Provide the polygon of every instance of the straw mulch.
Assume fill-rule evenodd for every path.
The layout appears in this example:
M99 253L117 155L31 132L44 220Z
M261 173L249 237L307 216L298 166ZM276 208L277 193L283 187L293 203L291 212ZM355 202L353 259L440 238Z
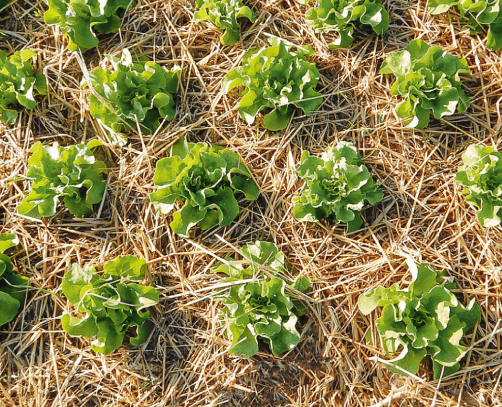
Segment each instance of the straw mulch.
M426 12L426 0L386 0L392 18L388 33L381 37L359 29L351 49L332 53L327 47L330 37L316 36L303 20L306 8L293 0L246 0L259 16L255 24L244 23L242 43L228 48L219 43L220 32L210 23L193 24L194 2L185 0L141 1L123 17L123 26L116 35L101 36L99 46L81 56L66 51L66 41L57 27L46 27L41 17L47 6L41 1L14 1L0 17L7 34L0 39L1 48L9 53L28 46L39 54L38 67L46 73L51 91L32 111L22 111L15 126L0 125L0 230L18 234L21 242L12 255L16 267L35 287L61 294L61 279L72 262L101 265L119 255L130 254L147 259L152 283L161 292L161 301L152 313L155 327L147 343L135 348L127 343L106 358L90 350L90 340L69 337L61 328L60 315L72 309L64 298L34 289L16 320L0 329L0 406L8 406L388 406L502 406L502 255L502 229L482 229L454 180L462 152L473 142L501 148L502 53L486 50L484 37L471 37L455 15L432 17ZM369 326L374 331L375 313L366 318L358 312L357 297L372 287L411 280L405 259L409 257L449 271L461 289L465 302L474 297L482 308L482 321L463 341L472 347L458 373L440 381L432 380L431 366L424 362L418 377L402 378L386 370L382 349L366 345L363 337ZM277 359L264 345L258 355L246 360L225 353L229 343L220 324L212 286L221 279L208 271L218 257L232 256L241 245L260 239L276 243L299 273L313 280L309 315L301 319L302 340L295 350ZM230 227L194 232L189 240L173 234L168 225L171 219L155 212L147 195L154 191L152 179L156 161L167 155L171 144L184 134L192 141L212 141L238 153L251 170L262 192L256 202L242 202L240 215ZM145 54L168 67L178 63L185 74L177 99L177 117L152 138L132 134L125 149L109 145L107 134L89 114L87 90L79 87L84 72L102 64L105 54L117 55L126 46L135 54ZM266 132L260 119L251 127L237 116L237 91L224 96L219 81L233 67L238 66L246 49L265 45L269 36L280 36L294 43L312 45L321 75L320 91L326 96L319 112L308 118L297 111L285 132ZM28 149L37 141L66 145L97 138L106 144L101 153L109 166L107 195L92 217L76 219L63 209L53 218L31 223L16 214L16 207L29 190L28 182L17 179L27 172ZM364 211L365 229L348 234L344 225L298 223L291 214L291 201L302 185L295 171L303 149L317 154L338 140L352 141L357 145L375 179L380 179L385 196L381 203ZM429 129L415 132L403 127L393 110L396 100L390 97L391 78L377 73L385 56L418 37L467 59L473 75L464 75L464 86L473 103L467 112L442 121L432 120Z

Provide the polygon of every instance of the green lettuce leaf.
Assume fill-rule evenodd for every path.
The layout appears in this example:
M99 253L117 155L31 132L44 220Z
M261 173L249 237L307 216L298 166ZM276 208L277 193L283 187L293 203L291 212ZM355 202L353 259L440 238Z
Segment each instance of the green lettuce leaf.
M90 77L94 91L100 96L89 94L90 114L99 120L111 133L111 140L114 144L123 145L127 142L127 138L123 133L130 131L140 131L144 135L152 135L160 125L161 119L172 120L175 115L175 102L172 94L176 92L180 76L180 68L176 66L170 71L144 57L140 57L134 61L128 49L124 48L120 58L108 56L114 67L114 72L98 68L90 72Z
M361 164L361 157L355 146L351 143L341 141L333 148L328 148L320 158L311 156L307 151L302 152L301 164L298 170L299 175L305 180L305 185L300 196L293 198L294 207L292 212L296 219L303 221L318 222L322 219L327 218L332 220L336 223L341 222L347 223L349 232L359 229L362 225L361 212L366 202L372 205L383 200L383 194L379 187L379 182L374 182L367 168Z
M462 193L466 196L466 200L469 204L478 209L476 213L480 224L484 227L489 227L500 226L502 219L502 153L494 151L492 147L485 147L477 145L470 145L462 156L463 164L459 166L459 169L456 175L456 182L460 185L464 187Z
M408 261L413 281L407 289L401 290L395 284L389 288L378 287L361 295L357 301L362 314L367 315L378 307L383 307L382 314L376 321L377 328L387 353L393 354L400 353L389 362L414 375L418 372L421 360L428 355L432 358L434 367L433 372L436 380L445 366L445 375L456 372L460 367L459 362L464 356L468 349L460 344L462 338L480 319L480 308L474 300L466 307L460 303L450 289L455 287L446 283L448 279L443 278L444 273L435 270L427 264L418 264ZM403 376L403 371L389 365L389 369Z
M82 318L69 314L62 315L62 325L64 330L72 336L83 336L89 339L96 338L91 344L93 350L100 353L108 354L116 350L122 343L129 327L137 327L137 335L130 338L131 345L137 346L145 342L150 334L150 312L145 309L156 305L159 300L159 294L155 288L141 285L137 283L145 278L146 272L146 261L127 254L104 264L104 273L102 277L97 273L94 267L83 269L77 264L73 264L70 270L64 276L62 286L63 293L75 307L75 311L85 314Z
M239 31L240 25L237 18L246 18L253 23L256 19L256 16L252 10L243 4L241 0L196 0L196 5L199 10L194 14L194 22L209 20L220 29L225 31L220 40L223 45L232 45L239 41Z
M254 123L256 114L262 110L272 109L263 117L263 122L266 128L272 131L277 131L286 128L292 113L292 106L299 108L308 116L312 115L322 103L322 94L315 91L319 78L319 72L314 63L307 62L307 57L313 53L309 47L299 47L296 52L291 51L292 45L278 39L272 39L270 47L250 50L243 57L242 66L232 70L222 79L222 87L225 93L236 87L242 86L244 88L238 110L241 117L250 125Z
M410 42L404 50L391 53L385 59L379 72L383 74L394 74L397 79L393 85L391 91L394 96L400 95L405 99L396 105L396 112L399 117L404 118L405 125L412 128L423 129L429 125L431 111L436 119L452 115L456 112L463 113L470 105L470 99L461 88L460 74L470 73L466 60L445 52L438 46L430 46L419 38Z
M486 44L488 49L495 51L502 48L502 2L499 0L428 0L428 7L431 14L436 15L448 12L451 8L456 7L463 18L467 27L471 29L471 34L483 33L488 31Z
M36 106L35 93L43 95L47 94L47 85L45 76L41 74L34 74L33 67L29 61L31 58L36 56L36 53L28 49L16 52L9 57L5 52L0 50L0 121L9 124L13 124L17 118L19 112L11 107L17 105L21 105L28 109L32 109Z
M299 343L301 336L296 328L298 317L306 312L305 308L300 302L293 299L286 287L290 286L305 293L311 284L308 278L298 279L294 282L282 278L287 271L284 254L272 243L258 241L254 244L248 244L242 248L244 258L250 261L247 263L230 261L218 265L211 270L215 273L222 273L228 276L223 282L235 282L228 291L223 289L216 299L224 304L220 314L220 320L227 323L226 333L232 342L228 350L230 354L239 355L244 358L248 358L258 353L258 338L263 339L270 347L274 356L279 356L283 353L292 349ZM253 278L252 282L242 283L238 282ZM264 273L263 269L268 270L268 274Z
M149 196L156 209L167 215L173 210L175 200L185 203L182 209L174 213L171 227L174 232L186 236L192 227L197 226L204 230L217 226L229 226L239 213L238 203L234 195L242 193L247 200L253 200L257 198L259 190L239 156L235 153L217 146L210 146L205 143L188 143L183 136L173 145L170 157L159 160L157 164L154 176L154 183L158 190Z
M34 144L30 151L33 155L28 160L29 167L27 176L31 181L31 190L18 207L18 213L34 218L49 217L55 215L59 202L63 201L71 213L79 217L93 213L93 205L101 202L106 186L102 173L106 172L105 163L96 159L90 150L102 144L98 141L94 140L87 145L81 144L65 147L61 147L56 144L49 146L45 146L38 142Z
M17 314L20 307L24 301L26 296L28 284L28 278L21 276L15 272L9 256L3 254L4 251L19 244L19 240L16 235L8 233L1 233L0 236L0 320L0 326L12 321Z
M308 10L305 16L307 23L313 28L316 33L336 32L340 35L333 43L329 44L331 49L348 48L354 40L353 35L355 27L361 27L364 25L370 25L376 34L381 35L387 31L389 24L389 14L384 7L381 0L319 0L319 6ZM314 0L303 0L304 4Z
M127 10L133 2L133 0L48 0L49 9L44 13L44 21L50 25L58 24L63 32L69 39L68 49L71 51L76 51L80 49L83 52L98 45L99 41L95 34L94 30L102 34L107 34L116 32L120 27L121 21L118 15L119 9Z

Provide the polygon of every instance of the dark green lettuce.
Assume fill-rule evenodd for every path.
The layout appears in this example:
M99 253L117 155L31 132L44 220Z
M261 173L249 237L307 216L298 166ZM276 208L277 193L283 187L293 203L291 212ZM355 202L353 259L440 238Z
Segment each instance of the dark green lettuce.
M320 158L312 156L306 151L302 152L301 164L298 170L299 175L305 180L305 185L300 196L293 198L294 207L292 212L296 219L303 221L317 222L325 218L330 219L337 223L342 222L347 223L349 232L359 229L362 224L361 211L366 203L374 204L383 200L383 194L379 187L379 183L374 181L365 165L361 165L361 157L355 146L351 143L339 141L334 148L328 148Z
M487 227L500 226L502 219L502 153L494 151L492 147L486 147L475 145L470 145L462 156L463 164L459 166L459 170L456 175L456 182L464 188L462 192L466 197L466 201L479 210L476 213L479 221L482 226Z
M381 0L319 0L319 6L308 10L305 16L307 23L318 33L324 33L334 31L340 35L335 42L329 45L331 49L346 48L350 46L354 39L353 35L355 27L360 27L364 25L370 25L379 36L387 31L389 24L389 14L384 7ZM315 0L303 0L304 4Z
M1 233L0 236L0 320L0 327L14 319L21 305L25 300L28 286L28 278L21 276L15 272L9 256L3 254L4 251L19 244L19 240L16 235L8 233Z
M38 142L29 151L34 154L28 159L28 170L27 177L31 182L31 190L18 207L18 213L34 218L49 217L55 215L58 204L62 200L70 212L78 217L93 213L93 205L101 202L107 184L102 174L106 172L105 163L96 159L91 150L102 144L97 140L93 140L86 145L81 144L63 147L57 145L45 146Z
M183 136L174 144L171 151L171 156L158 161L154 177L154 183L158 190L149 196L156 209L167 215L174 209L174 202L179 201L184 203L183 208L173 214L173 222L169 225L175 233L187 236L192 227L197 226L204 230L209 229L217 225L224 226L230 225L237 216L239 211L239 205L234 195L242 193L247 200L253 200L257 198L259 190L241 159L236 153L218 146L210 146L205 143L188 143Z
M263 117L263 122L266 128L273 131L281 130L287 127L294 106L298 107L307 115L312 115L321 104L323 99L321 94L315 90L319 80L319 72L314 63L307 62L307 56L312 55L313 51L308 47L299 47L296 52L291 51L292 45L276 38L271 40L272 46L248 51L243 57L242 66L232 70L222 79L222 88L225 93L238 86L243 86L244 88L238 110L240 115L249 124L253 124L257 113L262 110L273 109Z
M77 264L73 264L70 270L65 274L62 284L63 293L74 307L76 312L86 314L83 318L76 317L70 314L63 314L62 319L63 329L72 336L81 336L91 339L96 336L90 347L98 353L109 354L121 346L129 327L137 327L137 335L130 338L130 343L136 346L146 342L151 330L150 321L150 312L146 309L157 304L159 300L159 294L155 288L137 284L145 278L147 268L145 260L127 255L108 262L104 265L102 278L96 271L94 267L83 269Z
M249 358L258 352L258 338L263 339L270 347L274 356L279 356L284 352L292 350L299 342L301 337L296 328L298 317L305 313L306 309L301 302L295 300L288 290L288 286L305 293L311 284L309 278L300 278L295 281L285 280L283 276L287 272L284 255L273 243L258 241L254 244L248 244L241 248L246 262L230 260L211 269L215 273L222 273L228 276L223 282L234 283L229 290L224 290L215 298L224 304L220 316L221 322L225 321L227 325L227 334L232 342L228 350L230 354L240 355L244 358Z
M470 105L470 99L461 88L461 81L460 74L470 73L466 60L444 51L439 46L430 46L419 38L410 42L404 50L391 53L387 56L381 67L380 74L394 74L397 79L391 90L393 96L399 95L404 97L403 101L397 104L396 112L399 117L406 118L404 122L408 127L422 129L429 125L431 109L436 119L452 115L456 112L463 113Z
M34 109L36 105L35 96L35 91L44 96L47 92L47 85L45 76L41 74L34 74L32 64L28 61L37 54L29 49L16 52L9 57L4 51L0 51L0 121L9 124L13 124L17 118L18 114L17 110L11 108L14 105L21 105L29 109Z
M194 22L209 20L220 29L225 31L220 40L223 45L232 45L239 41L240 34L239 33L240 24L238 22L238 18L246 18L252 22L256 21L256 16L252 10L243 4L241 0L196 0L196 5L199 10L194 14Z
M146 136L154 133L160 125L161 119L172 120L175 115L175 102L172 95L177 90L180 74L180 67L175 67L170 71L144 57L134 61L128 49L123 49L121 58L108 56L114 67L114 72L98 68L90 72L90 77L94 91L100 96L98 97L91 93L89 97L91 115L99 120L111 133L111 140L114 144L123 145L128 141L124 133L130 131L139 131Z
M386 352L393 355L399 353L397 357L389 361L391 365L386 366L394 372L404 376L408 372L416 374L423 358L429 355L433 361L434 379L439 378L444 368L444 376L456 372L460 367L459 362L469 349L459 343L462 338L476 323L480 318L480 308L474 300L466 307L460 303L451 290L456 288L455 284L441 272L435 270L427 264L417 264L412 261L407 261L412 275L412 282L407 289L399 289L397 283L388 288L379 287L359 296L358 307L365 316L378 307L383 307L381 315L375 322Z

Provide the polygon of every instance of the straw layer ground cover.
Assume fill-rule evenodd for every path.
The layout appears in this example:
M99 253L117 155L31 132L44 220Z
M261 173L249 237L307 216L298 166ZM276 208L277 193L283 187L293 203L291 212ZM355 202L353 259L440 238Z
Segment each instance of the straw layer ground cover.
M476 143L500 150L501 55L484 47L485 35L471 36L454 13L431 17L423 0L383 2L391 17L387 33L382 36L356 28L351 49L332 52L327 45L336 39L336 33L315 35L304 20L305 12L316 3L304 6L293 0L276 1L246 0L257 16L256 22L241 21L242 44L224 48L219 41L221 33L210 24L193 24L195 5L184 0L142 3L121 16L122 26L117 33L99 36L99 45L80 56L67 51L67 41L56 26L49 27L40 21L47 7L42 1L13 3L2 13L1 49L10 54L27 46L41 56L32 62L37 73L44 69L50 93L38 98L34 110L21 110L14 126L0 126L0 207L1 231L18 235L20 244L9 252L14 269L28 278L33 286L61 294L61 280L72 263L102 265L122 254L145 258L153 286L160 291L159 303L151 312L154 326L151 336L139 348L125 343L106 358L89 351L90 339L69 337L63 330L58 316L73 309L65 299L33 289L14 320L0 328L0 405L58 405L64 400L67 406L155 406L159 405L190 406L225 405L235 406L346 405L350 406L399 405L406 406L453 405L490 406L500 404L501 324L502 232L496 227L483 228L454 178L468 144ZM481 321L462 341L470 347L457 374L434 381L432 367L423 363L416 378L393 375L382 362L382 347L366 344L364 337L368 329L377 344L376 315L364 316L358 312L357 297L369 289L409 281L406 257L449 271L459 286L455 294L463 304L474 297L481 308ZM215 286L222 279L208 271L240 247L257 240L274 242L301 277L312 280L308 313L298 319L302 339L293 351L276 358L263 343L255 356L245 360L225 352L230 343L219 320ZM261 190L257 201L244 202L233 224L199 232L188 238L175 235L168 226L172 219L155 211L147 195L155 191L153 180L156 161L168 156L171 145L185 133L190 142L209 141L234 151L245 162ZM145 55L162 66L180 65L184 78L176 95L176 116L155 136L131 134L126 148L111 147L109 135L89 113L88 90L79 86L86 72L100 66L104 54L119 55L125 46L135 55ZM260 112L252 127L239 117L237 95L222 93L220 83L227 71L239 66L246 49L267 46L268 36L280 36L295 44L312 46L320 75L317 89L325 98L317 113L307 117L296 108L287 127L278 133L265 131ZM16 214L16 208L29 191L29 182L16 178L26 175L29 150L36 142L65 145L87 143L97 137L106 147L94 153L108 167L106 194L91 216L78 219L63 209L52 218L30 223ZM392 79L377 72L388 53L401 50L416 37L465 59L472 74L465 77L462 87L471 100L471 106L465 113L431 121L426 131L406 129L393 110ZM384 201L361 212L366 222L361 230L348 234L344 225L298 222L291 213L292 199L303 185L294 168L299 166L302 150L316 157L339 140L354 142L364 163L384 191Z

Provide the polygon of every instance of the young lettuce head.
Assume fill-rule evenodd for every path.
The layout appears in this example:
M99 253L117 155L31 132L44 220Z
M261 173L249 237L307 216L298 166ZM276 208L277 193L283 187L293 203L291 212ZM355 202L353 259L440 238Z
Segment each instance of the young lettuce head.
M370 25L376 34L381 35L387 31L389 23L389 14L384 7L381 0L320 0L318 8L312 8L307 11L305 17L308 24L313 28L316 33L324 33L334 31L340 35L329 47L335 50L339 48L348 48L354 40L353 34L355 27L361 27L364 25ZM301 0L304 4L315 0Z
M67 313L62 316L62 325L64 330L72 336L83 336L89 339L96 337L91 346L94 351L99 353L108 354L120 347L129 327L137 327L137 335L130 338L130 343L136 346L145 342L150 334L150 312L146 309L157 304L159 300L159 294L155 288L139 284L145 277L147 267L145 259L139 259L131 255L127 255L108 262L104 265L102 277L96 272L95 268L85 269L76 264L66 273L63 279L62 288L63 293L74 307L76 312L86 314L82 319Z
M436 119L452 115L456 112L463 113L470 105L470 99L461 88L461 81L460 74L470 73L466 60L455 56L450 53L443 51L439 46L430 46L419 38L410 42L404 50L390 53L384 61L380 70L380 74L394 74L397 79L390 92L395 96L400 95L405 99L396 105L396 112L398 116L405 119L404 124L411 128L423 129L429 125L431 111Z
M252 10L243 4L241 0L196 0L196 4L199 10L194 15L194 22L209 20L220 29L225 31L224 35L219 39L223 45L232 45L239 41L240 34L239 33L240 24L238 22L238 18L246 18L253 23L256 19L256 16Z
M29 109L34 109L36 105L35 96L35 91L42 95L47 94L47 85L45 76L41 74L34 74L33 67L29 61L31 58L36 56L36 53L28 49L16 52L9 57L5 52L0 50L0 121L9 124L13 124L18 116L18 111L10 107L14 105L21 105Z
M233 283L230 289L222 290L216 299L224 304L220 316L221 321L226 321L227 325L226 333L232 342L227 352L247 359L258 352L258 337L269 345L274 355L279 356L283 353L291 350L299 343L301 336L296 328L298 317L306 312L304 305L293 297L288 289L290 287L303 293L307 292L311 281L307 278L301 278L293 282L283 277L287 272L284 255L273 243L258 241L254 244L249 244L242 247L242 252L247 262L235 262L231 259L213 268L212 272L225 274L229 276L223 282Z
M123 133L131 131L139 131L144 135L152 135L160 125L161 119L172 120L176 114L174 97L171 95L176 92L181 72L180 68L176 66L170 71L151 61L146 57L138 57L133 59L128 49L124 49L120 58L108 56L114 67L114 72L98 68L89 73L93 88L98 96L92 93L89 96L91 115L99 120L111 133L111 140L114 144L123 145L128 141Z
M175 201L180 201L184 203L182 209L174 213L171 227L174 232L181 235L188 236L189 230L196 225L205 231L217 225L226 227L237 217L239 210L239 205L234 195L242 193L247 200L253 200L257 198L259 190L243 162L236 153L218 146L210 146L205 143L188 143L183 136L172 147L171 156L158 161L154 177L154 183L158 190L149 196L156 209L167 215L173 210Z
M81 217L93 213L93 205L101 202L107 184L102 174L106 172L105 163L96 159L91 150L103 143L97 140L93 140L86 145L81 144L64 147L59 146L55 143L51 146L45 146L37 141L29 151L34 154L27 160L29 165L27 177L31 182L31 190L18 207L18 213L34 218L49 217L55 215L59 202L63 201L71 214Z
M118 15L119 9L127 10L133 2L132 0L47 0L49 8L44 15L44 20L47 24L52 25L56 24L60 26L61 30L69 39L68 50L75 51L79 50L83 52L98 45L99 41L95 34L94 30L102 34L107 34L114 33L121 27L121 21Z
M480 224L484 227L489 227L500 226L502 219L502 153L494 151L492 147L485 147L477 145L470 145L462 156L463 164L459 166L459 170L456 176L456 182L464 188L462 192L466 197L466 201L479 210L476 213Z
M270 41L273 46L249 50L243 57L242 66L232 70L222 79L222 88L225 93L236 87L243 86L242 97L238 110L240 115L250 125L254 123L255 117L261 110L273 109L264 116L263 121L266 128L272 131L279 131L287 127L292 114L293 106L299 108L308 116L312 115L322 103L322 94L315 90L320 76L315 64L308 62L307 57L313 54L311 47L298 47L296 52L290 51L293 45L282 40L275 38Z
M450 290L456 287L444 273L437 271L427 264L417 264L409 259L408 265L412 274L412 282L407 289L399 289L397 283L388 288L378 287L358 297L359 310L366 316L378 307L383 307L381 315L376 321L376 326L385 350L388 354L399 355L390 361L391 365L385 365L392 371L401 375L418 373L421 360L428 355L433 359L434 379L439 378L444 368L444 376L456 372L460 367L459 362L465 355L468 348L460 344L462 338L476 323L480 318L480 308L474 300L465 308Z
M383 200L383 194L379 187L379 182L374 182L366 166L361 165L361 157L355 146L350 142L339 141L334 148L327 148L320 158L312 156L306 151L302 153L300 166L298 170L299 175L305 180L305 185L300 196L293 198L293 215L300 221L318 222L322 219L327 218L337 223L342 222L347 223L349 232L359 229L362 224L361 211L367 202L372 205Z

